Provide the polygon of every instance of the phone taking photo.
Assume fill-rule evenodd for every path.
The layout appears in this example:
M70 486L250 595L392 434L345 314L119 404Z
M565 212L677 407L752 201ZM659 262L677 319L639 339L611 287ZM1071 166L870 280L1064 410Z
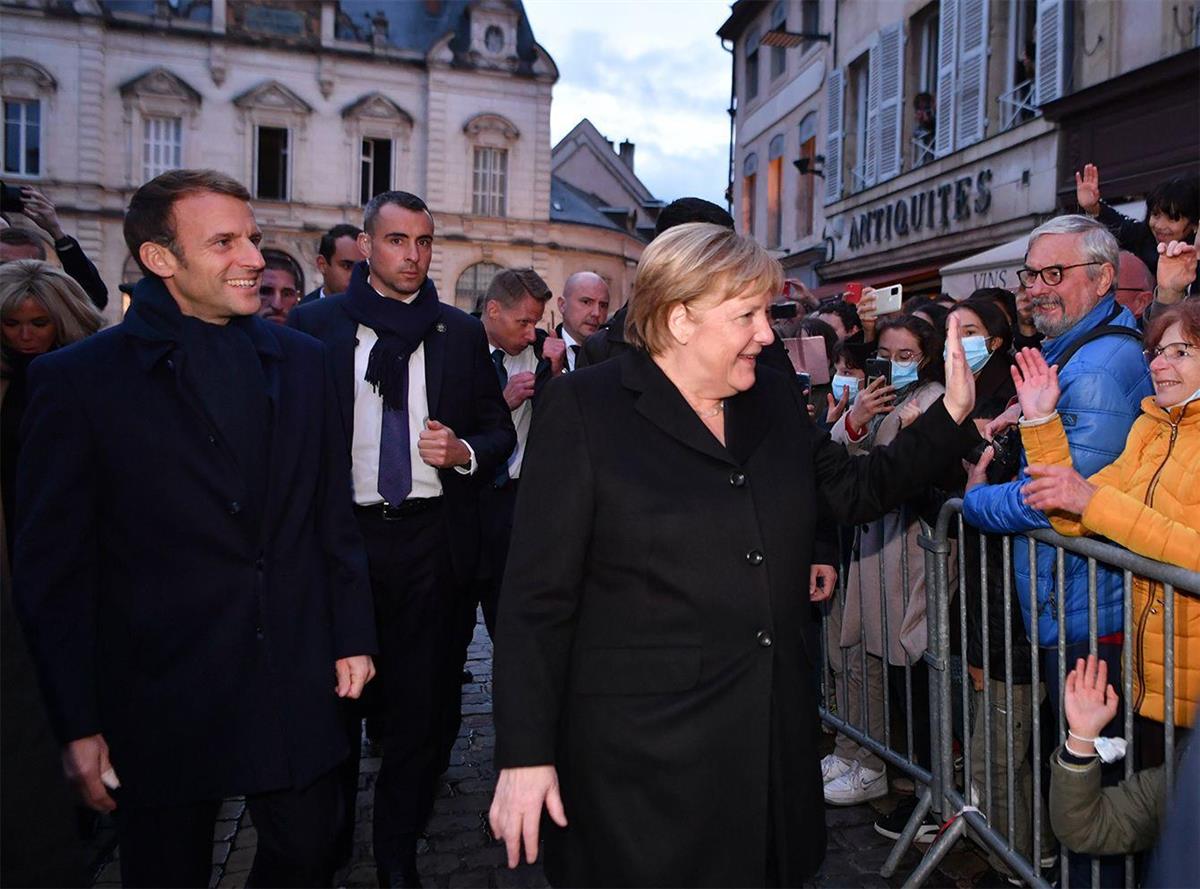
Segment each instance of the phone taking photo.
M903 301L903 288L900 283L886 287L875 289L876 315L884 315L899 312Z
M865 363L866 386L870 386L874 380L882 377L885 381L885 385L891 385L891 361L879 358L870 358Z

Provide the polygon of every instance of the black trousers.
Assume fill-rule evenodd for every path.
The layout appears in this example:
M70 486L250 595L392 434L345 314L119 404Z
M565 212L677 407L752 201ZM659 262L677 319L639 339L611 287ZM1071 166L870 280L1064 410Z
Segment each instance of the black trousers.
M258 836L257 851L247 884L254 887L323 887L332 885L334 838L344 812L337 769L332 769L306 788L285 790L247 796L247 805ZM214 824L221 800L213 800L176 806L133 807L120 804L118 796L117 823L123 886L128 887L208 887L212 865Z
M458 592L451 560L444 499L421 512L388 521L379 510L356 510L366 546L380 648L376 692L383 719L382 762L375 789L373 837L377 867L385 874L395 874L415 867L415 843L432 809L438 775L442 772L442 734L448 709L453 707L459 688L457 669L452 666L454 618Z

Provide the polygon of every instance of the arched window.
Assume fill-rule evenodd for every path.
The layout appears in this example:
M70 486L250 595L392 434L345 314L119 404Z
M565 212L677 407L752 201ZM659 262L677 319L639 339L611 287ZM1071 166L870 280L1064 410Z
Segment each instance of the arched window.
M475 312L482 309L482 300L492 280L504 268L493 263L487 262L479 262L469 267L462 272L457 281L455 291L455 303L457 307L467 312Z

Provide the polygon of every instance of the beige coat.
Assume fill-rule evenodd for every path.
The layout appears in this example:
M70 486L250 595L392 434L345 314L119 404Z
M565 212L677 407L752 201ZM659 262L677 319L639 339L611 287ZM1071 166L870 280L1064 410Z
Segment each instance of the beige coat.
M846 585L846 601L840 643L845 648L865 641L868 653L883 658L884 610L880 603L886 601L887 661L895 665L913 664L920 658L927 647L925 551L917 543L923 524L912 511L895 511L876 521L856 527L855 551ZM875 421L866 436L856 442L850 441L845 428L845 414L831 429L831 438L845 444L850 454L864 454L874 447L890 444L900 432L899 415L894 411ZM897 403L896 408L915 401L923 412L944 394L944 386L936 383L925 383L916 387ZM951 590L957 577L956 559L953 548L949 560ZM904 581L905 553L907 557L908 583Z

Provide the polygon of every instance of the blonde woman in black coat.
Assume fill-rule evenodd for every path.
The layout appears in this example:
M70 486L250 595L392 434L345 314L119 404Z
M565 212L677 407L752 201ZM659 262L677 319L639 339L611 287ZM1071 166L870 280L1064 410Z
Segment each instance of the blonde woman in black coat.
M855 460L812 424L798 389L788 378L757 366L757 357L773 339L766 307L782 285L781 268L759 245L720 226L698 223L672 228L646 249L639 266L625 334L638 347L616 360L554 380L546 389L530 437L500 609L495 667L498 784L490 815L493 831L507 843L509 863L536 858L543 805L552 819L546 838L546 873L554 885L659 886L797 885L820 865L825 845L813 672L819 659L809 601L828 594L811 583L813 541L822 504L843 524L875 519L924 487L977 441L973 428L960 428L973 406L973 382L955 330L951 332L947 393L889 447Z

